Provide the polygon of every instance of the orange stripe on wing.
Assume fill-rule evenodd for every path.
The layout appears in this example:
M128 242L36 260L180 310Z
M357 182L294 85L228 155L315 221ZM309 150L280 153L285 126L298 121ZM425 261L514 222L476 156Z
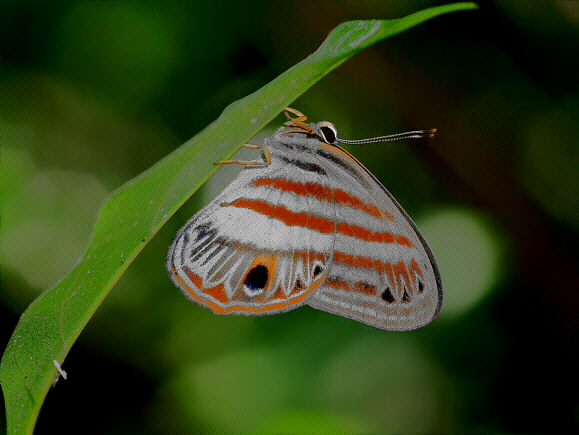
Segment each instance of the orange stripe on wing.
M297 250L293 252L294 258L300 258L303 262L316 261L314 260L324 261L330 256L329 252L320 252L312 250Z
M198 289L201 292L214 298L223 305L218 304L206 298L200 297L195 290L191 289L188 285L177 273L173 264L171 269L175 278L181 286L192 298L195 302L208 306L215 314L225 314L239 312L266 312L271 310L284 309L302 301L315 291L324 281L328 273L329 269L327 269L317 278L312 283L309 288L302 293L286 300L279 301L279 298L287 298L279 286L273 296L267 300L271 300L275 297L277 301L263 305L239 305L225 306L230 300L227 296L224 289L223 284L208 288L202 288L202 278L195 274L188 267L183 267L182 270Z
M384 210L380 211L374 204L368 204L362 201L356 197L340 189L334 189L333 191L335 200L337 204L342 205L346 205L363 211L368 214L378 218L382 218L390 220L394 220L394 216L390 213Z
M352 283L352 287L346 280L338 277L330 277L324 282L324 286L330 287L341 290L348 291L352 291L364 294L370 296L376 295L378 291L376 286L363 281L360 281Z
M221 206L231 206L250 209L262 214L283 222L289 226L298 226L318 231L324 234L328 234L334 232L334 223L332 220L303 212L294 212L289 210L284 206L280 205L276 206L265 201L252 199L240 198L228 203L222 203Z
M311 196L321 201L332 202L333 199L337 204L348 206L362 211L369 215L379 218L393 220L394 216L390 213L386 211L380 211L376 205L366 203L355 196L341 189L332 189L319 183L309 182L303 183L284 178L258 178L252 181L255 186L272 186L273 188L303 196Z
M172 266L173 274L174 278L178 281L181 286L191 297L194 301L201 304L204 300L196 294L194 290L189 287L185 282L176 272L174 266Z
M413 287L412 286L410 278L410 273L409 275L408 270L404 262L401 261L391 266L393 267L393 272L396 277L399 277L404 280L404 282L408 291L411 291ZM398 286L400 290L402 286Z
M368 269L374 269L380 273L384 272L388 275L390 282L395 283L394 278L400 276L408 288L412 288L411 284L414 282L414 274L409 273L409 269L416 272L420 277L424 277L417 262L413 258L411 261L409 267L402 261L396 263L384 262L364 256L356 256L338 251L333 252L333 260L334 262L357 268L360 267Z
M340 278L336 277L330 277L324 282L324 286L327 286L342 290L349 291L351 290L350 285L344 280Z
M327 275L327 270L323 275L314 282L312 284L309 289L300 295L289 299L288 300L259 306L243 305L235 305L223 308L221 307L217 307L218 311L213 308L214 304L209 304L209 301L206 301L210 307L216 312L225 314L235 312L266 312L275 309L282 309L303 301L306 298L323 282L323 278Z
M333 261L337 263L341 263L353 267L362 267L368 269L378 269L382 262L373 259L369 257L363 256L356 256L338 251L334 251L333 256Z
M420 268L420 267L414 258L411 260L410 269L415 272L422 278L423 278L423 274L421 269Z
M184 266L183 270L187 276L196 287L200 289L202 288L202 278L195 274L188 268Z
M268 178L258 178L251 181L256 187L263 186L269 186L287 192L291 192L301 196L312 196L319 200L328 202L332 202L332 190L328 186L324 186L318 183L310 182L303 183L283 178L276 178L272 179Z
M213 287L207 288L203 288L202 283L202 279L188 268L184 265L183 271L191 281L200 291L211 296L222 303L230 301L226 294L222 284ZM202 302L202 298L199 297L193 290L189 288L177 274L173 275L178 277L179 282L182 284L184 289L192 296L194 300L198 302Z
M334 222L330 219L303 212L294 212L281 205L276 206L263 200L243 198L240 198L228 203L221 203L221 207L230 206L249 209L283 222L289 226L298 226L318 231L323 234L328 234L334 232ZM395 243L410 247L414 246L410 240L404 236L395 234L388 232L375 232L356 225L351 225L342 221L337 224L336 231L342 234L357 238L366 241L384 243Z
M354 286L354 291L365 294L366 295L375 295L377 294L377 290L376 286L373 285L366 282L357 282Z
M354 256L337 251L335 251L333 257L334 262L344 264L351 267L363 267L369 269L375 269L380 271L379 267L387 274L390 282L400 290L404 282L407 291L412 291L415 278L413 274L409 273L409 269L403 261L399 261L393 264L389 262L381 262L377 260L373 260L368 257ZM363 282L354 283L354 290L369 295L377 294L377 290L375 287ZM350 287L345 281L339 278L329 277L326 281L325 285L336 288L340 288L349 291ZM416 262L411 262L410 271L415 267ZM422 272L418 271L421 277Z
M343 221L340 221L337 226L337 232L357 238L365 241L383 243L394 243L410 247L414 246L410 240L406 237L401 235L396 235L390 232L375 232L356 225L351 225Z

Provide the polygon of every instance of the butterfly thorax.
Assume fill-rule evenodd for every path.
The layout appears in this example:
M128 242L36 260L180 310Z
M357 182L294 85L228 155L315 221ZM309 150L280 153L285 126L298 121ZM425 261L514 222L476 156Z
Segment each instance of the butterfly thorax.
M306 132L297 132L283 127L278 129L274 135L266 140L268 145L266 146L275 148L280 143L297 151L306 152L314 152L320 140L320 139Z

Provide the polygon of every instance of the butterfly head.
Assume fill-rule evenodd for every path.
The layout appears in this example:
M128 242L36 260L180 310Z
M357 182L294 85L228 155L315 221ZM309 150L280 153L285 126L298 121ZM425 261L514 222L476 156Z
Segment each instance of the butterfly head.
M331 145L336 145L338 141L337 129L332 123L325 121L317 123L306 123L307 117L295 109L287 108L284 111L285 116L288 118L281 130L281 134L302 133ZM290 114L297 115L293 118Z
M331 145L336 145L338 141L338 133L336 127L331 122L323 121L316 124L313 128L313 133L321 139L322 141Z
M437 129L415 130L401 133L357 140L350 140L340 139L336 128L333 123L325 121L317 123L306 124L307 117L297 110L285 107L284 113L288 120L284 123L284 127L282 127L281 134L302 133L320 140L330 145L336 145L339 143L351 145L393 141L397 140L417 138L428 138L433 136ZM293 118L290 114L297 115Z

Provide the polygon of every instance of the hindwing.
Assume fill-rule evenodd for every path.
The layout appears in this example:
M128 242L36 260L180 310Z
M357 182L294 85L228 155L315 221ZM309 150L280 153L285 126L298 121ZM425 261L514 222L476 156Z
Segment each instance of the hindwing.
M387 190L377 181L365 167L346 151L339 147L320 142L317 152L321 165L328 175L330 186L335 189L339 186L355 199L348 202L335 197L336 219L336 231L332 264L329 273L321 287L308 298L307 303L312 307L354 319L385 330L409 330L425 325L438 315L442 304L442 283L434 257L415 224Z

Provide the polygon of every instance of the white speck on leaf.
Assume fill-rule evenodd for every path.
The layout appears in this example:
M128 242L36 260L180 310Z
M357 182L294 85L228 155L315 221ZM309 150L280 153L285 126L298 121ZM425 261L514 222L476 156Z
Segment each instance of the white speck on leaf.
M337 52L341 50L341 47L343 43L349 36L353 31L353 29L351 29L339 38L336 42L335 46L333 50L334 53L339 53Z
M257 122L257 118L252 118L250 121L251 124L255 124Z
M55 359L54 361L53 359L53 364L57 370L58 373L55 376L53 380L52 384L53 388L56 384L60 376L62 376L65 380L67 379L67 375L66 371L64 371L58 361Z
M350 48L354 48L360 44L365 40L371 36L381 27L381 23L378 21L376 21L370 30L366 33L354 41L353 41L348 44Z

